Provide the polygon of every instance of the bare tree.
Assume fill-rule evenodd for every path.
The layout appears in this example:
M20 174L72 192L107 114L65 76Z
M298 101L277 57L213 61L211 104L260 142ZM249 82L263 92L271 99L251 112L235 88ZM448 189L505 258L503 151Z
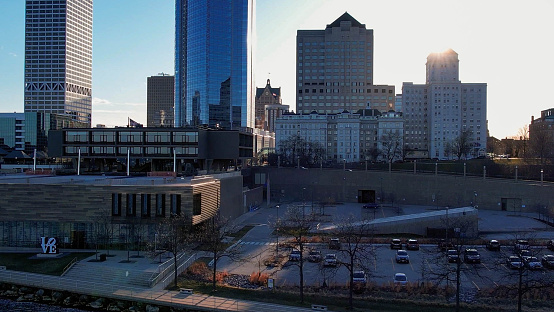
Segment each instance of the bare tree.
M369 224L365 222L359 222L352 216L351 216L345 220L336 222L335 224L334 235L341 240L341 245L339 250L340 254L344 256L345 261L339 261L339 264L347 269L349 273L349 305L350 309L353 309L353 295L355 286L354 279L354 272L358 270L362 270L368 274L372 263L375 263L375 254L372 247L369 243L368 238L372 236L373 232Z
M294 246L300 251L300 257L296 264L299 268L300 296L302 304L304 301L304 278L303 269L305 260L303 256L307 237L314 226L313 217L312 215L306 215L304 211L304 207L294 206L289 206L283 218L278 218L273 226L281 236L288 236L292 238Z
M373 147L365 150L364 153L365 158L372 161L376 161L380 155L381 153L381 152L378 148L374 147Z
M279 153L282 157L281 161L294 165L299 161L303 165L312 165L321 162L325 154L325 150L320 142L314 141L309 141L299 135L293 135L288 138L279 142Z
M195 238L195 236L192 230L192 222L190 216L183 214L172 214L168 217L163 218L157 226L156 232L157 240L157 247L159 251L172 253L174 265L174 278L175 287L177 287L177 283L178 267L177 258L180 253L187 249L187 248Z
M472 138L472 132L468 130L462 130L459 135L452 143L452 150L459 160L464 156L468 154L472 147L471 136Z
M401 159L403 150L402 137L401 133L393 132L387 132L380 137L381 146L381 152L383 156L387 161L387 162L391 162L396 159Z
M512 240L508 241L508 248L501 249L498 266L505 266L506 270L502 271L501 277L505 282L501 288L509 292L517 293L517 308L518 312L522 311L523 295L528 292L537 289L542 289L551 288L554 281L553 276L542 274L542 268L537 269L530 264L531 261L529 257L534 257L538 258L540 252L540 248L531 248L537 243L533 236L526 233L515 233ZM520 261L510 264L509 256L515 257ZM522 241L529 244L522 243Z
M213 291L216 291L216 282L217 264L220 259L226 257L232 260L240 260L240 248L237 246L229 246L228 242L225 242L225 238L229 236L232 233L236 232L235 226L231 223L229 218L222 217L219 213L202 224L199 232L200 238L206 249L212 253L212 285Z
M529 127L527 124L522 127L518 129L517 137L518 135L519 139L520 143L521 141L522 153L521 157L526 158L527 156L527 143L529 140Z
M468 246L468 233L473 233L473 220L466 218L454 220L449 220L448 217L442 221L446 225L445 240L438 244L441 251L440 256L433 255L427 258L431 268L425 272L421 271L422 275L427 274L429 278L439 284L446 282L447 290L451 281L455 282L455 292L456 312L460 311L461 274L461 273L470 270L479 274L479 266L462 266L462 260L465 250Z

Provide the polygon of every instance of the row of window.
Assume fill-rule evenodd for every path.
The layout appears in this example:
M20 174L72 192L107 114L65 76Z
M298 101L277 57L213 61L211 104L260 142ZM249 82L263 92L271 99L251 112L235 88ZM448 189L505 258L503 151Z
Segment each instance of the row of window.
M123 131L118 133L111 131L104 131L100 132L96 131L91 133L91 143L116 143L116 136L119 143L140 143L144 142L149 143L198 143L198 132L192 132L131 132ZM65 141L68 143L89 143L89 131L67 131Z
M116 155L115 151L117 150L117 155L124 156L128 154L128 153L133 156L152 155L172 155L174 150L175 155L188 155L193 156L198 155L198 146L191 146L167 147L163 146L133 147L124 147L104 146L83 147L67 146L64 149L65 155L77 155L81 149L81 155Z
M112 193L112 216L121 216L123 208L125 208L125 216L137 217L137 206L140 206L140 217L145 218L149 218L153 216L158 217L166 217L166 208L169 208L169 215L181 215L181 194L130 194ZM202 213L201 208L201 194L193 194L193 215L199 215ZM154 212L151 211L152 207L152 200L153 196L155 200ZM169 206L166 205L166 198L169 198ZM122 202L124 198L126 202Z

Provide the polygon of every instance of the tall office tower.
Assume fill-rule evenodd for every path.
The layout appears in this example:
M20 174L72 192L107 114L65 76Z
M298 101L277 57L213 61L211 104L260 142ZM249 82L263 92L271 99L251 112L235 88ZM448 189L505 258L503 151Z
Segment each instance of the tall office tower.
M175 81L174 76L162 73L157 76L152 76L147 78L147 127L165 127L174 125L174 83Z
M242 127L254 128L255 114L254 110L253 52L253 34L255 22L255 0L176 0L175 79L175 126L180 127L188 125L197 126L203 125L231 129Z
M394 86L373 86L373 30L368 29L349 14L345 13L336 20L327 26L325 30L297 30L296 100L297 100L297 113L310 113L314 111L321 113L338 113L346 110L353 112L362 109L372 108L385 112L394 108Z
M24 112L39 112L70 116L73 120L90 126L92 106L92 42L93 0L26 0L25 54L25 89Z
M441 159L453 159L458 157L458 152L462 137L466 138L468 150L460 155L465 158L472 158L485 155L486 151L487 130L486 111L486 83L461 83L459 79L459 62L457 53L450 49L442 53L433 53L428 56L426 67L426 85L418 85L404 82L403 87L402 104L405 121L405 141L408 157L425 157Z

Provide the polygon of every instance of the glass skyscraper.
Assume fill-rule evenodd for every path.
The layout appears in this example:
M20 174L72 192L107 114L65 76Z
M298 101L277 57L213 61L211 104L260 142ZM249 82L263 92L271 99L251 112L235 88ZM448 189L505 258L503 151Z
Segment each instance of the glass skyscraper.
M255 19L255 0L176 0L175 82L175 126L180 127L188 125L195 126L205 125L230 129L242 127L254 128L253 89L254 84L252 67L253 57L253 34Z
M25 30L25 89L24 108L25 112L36 112L57 114L69 117L73 120L87 125L91 124L92 96L92 42L93 0L26 0Z

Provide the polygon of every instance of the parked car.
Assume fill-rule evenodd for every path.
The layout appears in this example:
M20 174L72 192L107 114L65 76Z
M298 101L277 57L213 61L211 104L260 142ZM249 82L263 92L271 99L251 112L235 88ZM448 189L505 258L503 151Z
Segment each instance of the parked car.
M396 254L396 262L399 263L409 263L409 256L406 250L398 250Z
M522 260L526 260L526 258L533 256L532 252L530 250L524 249L525 250L521 250L519 254L520 258L522 258Z
M301 255L300 251L295 249L294 250L293 249L289 255L289 261L300 261Z
M364 271L363 270L353 271L353 283L366 285L367 279Z
M308 259L311 262L320 262L322 260L322 256L321 251L317 250L311 250L309 254Z
M517 256L510 256L507 260L507 267L511 269L521 269L523 266L524 265L521 258Z
M554 268L554 255L545 255L541 258L541 262L543 266L543 267L547 268L552 269Z
M547 243L547 248L550 250L554 251L554 240L549 240Z
M447 258L449 263L455 263L459 261L459 255L457 250L451 249L447 251Z
M496 240L491 240L486 244L486 248L491 251L500 251L500 243Z
M337 238L331 238L329 242L329 249L334 249L339 250L341 247L340 240Z
M469 263L479 263L481 262L480 255L476 249L472 248L467 248L464 253L464 262Z
M520 252L522 250L528 250L529 248L529 242L526 240L517 240L514 247L515 247L516 252Z
M539 261L537 257L533 256L529 257L524 260L526 266L531 270L539 270L543 269L543 265L542 265L541 261Z
M379 208L379 204L375 203L368 203L361 206L365 209L377 209Z
M402 249L402 244L400 239L392 239L391 243L390 244L390 248L393 249Z
M419 250L419 244L417 240L415 239L410 239L407 241L406 248L406 249L411 250Z
M393 280L394 285L406 286L407 282L407 278L406 274L402 273L396 273Z
M336 267L337 265L337 259L336 254L327 254L325 257L324 262L324 266L331 266Z

